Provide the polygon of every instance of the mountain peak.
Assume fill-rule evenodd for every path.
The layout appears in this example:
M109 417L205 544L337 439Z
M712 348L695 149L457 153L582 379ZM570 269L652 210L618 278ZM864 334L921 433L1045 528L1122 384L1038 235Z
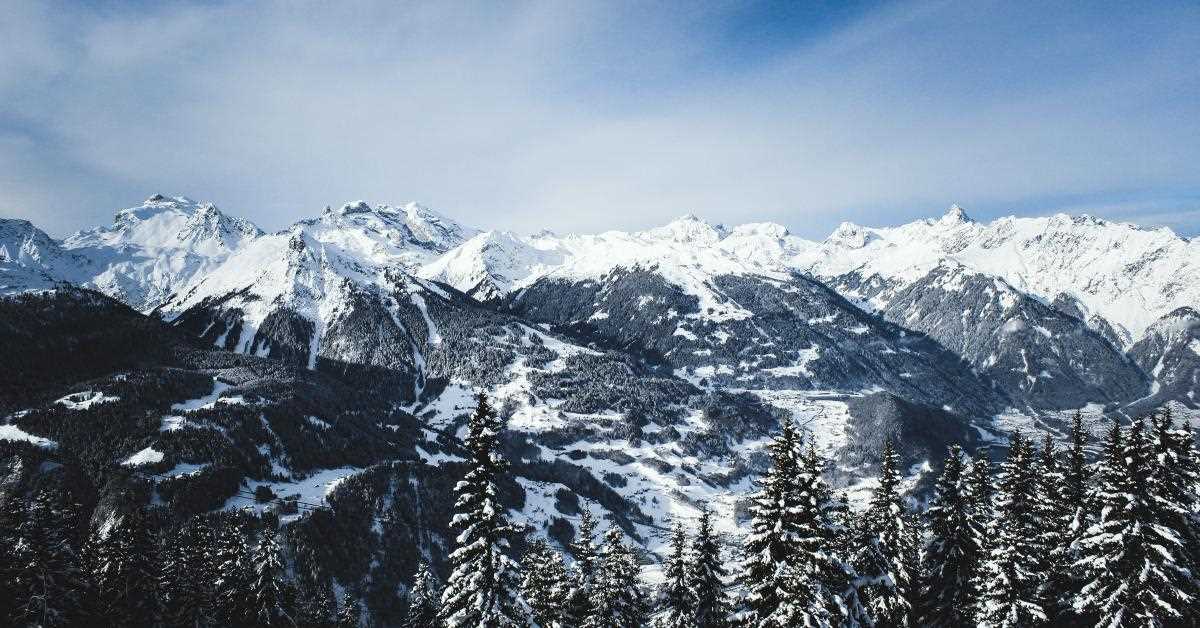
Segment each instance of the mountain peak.
M867 229L849 221L840 224L837 228L826 240L826 242L848 248L858 249L864 247L868 241L872 239Z
M957 204L952 204L940 220L941 224L953 225L974 222L962 207Z
M728 235L727 229L722 225L713 225L691 213L688 213L660 227L652 229L646 233L652 237L682 242L697 242L714 243Z

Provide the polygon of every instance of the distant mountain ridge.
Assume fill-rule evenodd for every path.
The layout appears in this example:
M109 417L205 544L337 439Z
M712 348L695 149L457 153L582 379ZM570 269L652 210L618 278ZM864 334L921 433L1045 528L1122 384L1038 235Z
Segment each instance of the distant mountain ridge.
M843 388L851 383L817 376L824 362L847 374L844 351L891 355L862 336L864 326L840 321L829 304L824 315L806 314L799 328L764 333L763 290L776 290L793 315L810 306L785 303L798 294L818 294L803 286L803 275L825 284L857 306L902 328L924 333L963 360L1011 405L1050 409L1129 403L1150 396L1196 402L1190 373L1171 370L1171 385L1162 386L1154 372L1163 352L1181 352L1171 342L1155 340L1158 321L1181 308L1200 308L1200 245L1164 228L1149 229L1087 217L1002 218L983 225L955 204L942 216L886 229L844 223L822 242L801 239L779 224L713 225L691 214L649 231L560 236L545 232L527 237L500 231L480 232L413 202L397 206L348 203L271 235L206 203L155 195L139 206L117 212L113 226L81 231L58 243L24 221L0 221L0 289L11 292L68 282L98 289L136 308L194 325L214 343L235 351L283 356L314 367L319 354L350 362L380 360L378 349L395 342L392 359L419 369L411 326L397 325L399 336L381 345L352 331L367 302L375 320L427 316L429 300L455 300L439 284L514 315L626 345L626 349L663 356L682 376L730 387L741 381L787 378L802 388ZM646 289L638 305L615 319L599 298L608 291L629 292L633 276ZM793 356L758 348L790 343L809 331L825 339L845 334L847 340L795 348ZM640 319L660 287L681 297L680 306ZM868 381L877 383L907 370L882 366ZM640 336L624 326L628 322L647 326ZM1167 360L1187 372L1189 360ZM563 297L575 304L563 311Z

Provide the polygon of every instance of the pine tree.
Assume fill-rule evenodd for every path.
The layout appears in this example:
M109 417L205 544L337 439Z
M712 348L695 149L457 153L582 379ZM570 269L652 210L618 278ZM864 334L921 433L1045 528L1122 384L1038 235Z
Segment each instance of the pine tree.
M799 437L791 423L785 422L779 436L772 445L772 467L762 479L751 506L751 528L744 545L745 558L738 578L747 592L742 607L735 617L737 623L765 627L801 625L809 626L854 625L868 621L858 595L857 576L849 565L834 553L841 534L839 522L840 505L822 478L823 462L812 447L803 455Z
M976 619L979 626L990 628L1032 628L1045 625L1048 620L1044 604L1040 596L1044 575L1039 571L1043 564L1039 535L1043 522L1039 521L1037 505L1038 492L1036 470L1030 445L1018 432L1011 436L1008 456L1001 468L995 502L995 520L991 530L992 538L978 584L980 595Z
M1155 478L1154 452L1138 420L1130 428L1127 441L1122 438L1119 426L1115 423L1105 443L1105 450L1094 498L1099 514L1098 518L1075 544L1079 558L1076 565L1083 573L1084 585L1074 600L1076 608L1100 626L1113 628L1132 625L1154 627L1173 625L1182 622L1194 603L1194 577L1182 563L1187 553L1180 532L1170 527L1175 504L1167 503L1163 488Z
M793 592L795 578L785 578L787 564L794 564L799 553L798 542L803 533L795 515L800 509L800 497L795 482L800 473L798 460L799 438L791 421L783 421L781 432L771 445L772 466L759 481L759 491L752 497L750 530L744 541L744 561L741 566L739 580L746 592L742 608L738 615L738 622L754 626L771 626L772 617L778 613L788 594Z
M801 459L801 475L796 478L802 509L798 514L805 531L800 543L799 563L814 604L802 610L801 618L807 620L806 613L812 613L813 618L825 614L832 618L834 625L849 628L875 625L860 597L859 587L862 581L848 560L853 536L853 523L846 495L837 496L829 485L823 480L827 462L819 455L811 439ZM813 612L814 607L824 606L822 611ZM917 544L912 543L912 550L918 550Z
M409 596L409 604L405 622L405 628L434 628L437 624L437 616L441 592L437 581L430 569L428 564L423 560L419 560L413 583ZM542 628L551 628L546 625Z
M227 625L252 625L254 621L254 610L247 592L251 586L253 575L249 569L251 562L250 550L248 546L240 524L234 516L222 515L217 519L212 541L215 545L213 560L217 568L217 578L214 589L214 598L217 610L216 616L220 623Z
M254 614L257 624L264 628L295 625L285 592L284 568L279 542L273 525L268 524L264 530L261 539L252 556L254 574L251 591Z
M664 565L664 578L659 595L660 614L655 623L658 628L686 628L695 625L694 611L697 606L688 582L688 575L690 568L686 538L681 525L677 521L672 530L670 543L671 551Z
M590 510L585 508L582 513L576 537L568 548L574 559L574 567L571 573L570 590L568 594L566 615L563 620L568 624L579 625L590 615L594 603L593 596L594 582L597 570L598 561L595 543L595 520Z
M1041 548L1039 570L1043 576L1043 582L1039 597L1044 601L1048 617L1053 620L1060 619L1064 621L1072 610L1068 599L1072 588L1073 560L1070 550L1072 524L1077 510L1065 499L1068 489L1066 478L1067 470L1061 462L1051 436L1047 432L1035 466L1038 493L1035 504L1036 515L1041 524L1036 544Z
M693 542L691 570L688 576L688 585L695 604L694 620L696 628L725 628L731 609L725 587L727 572L722 561L719 542L712 529L710 511L702 507L696 536Z
M300 611L300 618L296 624L309 628L335 628L337 616L337 604L330 580L326 578L321 578L314 582L310 582L304 587L305 593Z
M20 534L25 521L26 506L23 497L15 492L9 492L0 510L0 625L17 625L24 611L23 606L28 597L28 574L23 567L28 561L29 542Z
M450 628L463 627L523 626L528 624L528 609L519 596L520 582L519 567L502 551L512 530L507 521L504 507L497 502L496 477L506 466L497 452L498 437L503 426L484 395L479 393L477 409L468 422L468 435L465 442L470 470L454 489L458 496L452 525L461 531L456 540L457 547L450 555L452 570L443 595L439 618Z
M178 530L174 531L163 530L158 537L158 567L156 625L174 628L190 626L189 622L197 610L192 602L191 595L192 591L187 582L186 565L182 557L182 543L172 542L172 536L181 534Z
M934 628L968 626L974 621L970 611L977 593L973 582L981 557L975 532L972 528L972 514L966 487L962 449L956 445L951 448L936 486L933 501L927 513L931 537L925 555L927 575L920 623Z
M1086 447L1088 440L1088 434L1084 427L1081 412L1076 411L1073 416L1070 434L1070 446L1066 468L1064 472L1063 493L1063 499L1066 504L1074 509L1071 525L1072 529L1081 528L1086 518L1086 510L1085 506L1091 474L1086 458Z
M538 538L531 543L522 559L522 569L524 576L522 587L522 594L532 611L532 617L541 628L552 628L565 625L566 605L570 589L565 566L561 555L549 546L544 539Z
M97 572L92 575L96 585L99 606L98 610L107 626L148 626L154 622L157 590L156 549L152 532L143 512L136 508L124 514L114 514L114 523L94 540L94 566Z
M906 626L911 625L912 601L916 596L915 566L912 561L914 539L899 487L899 456L890 441L885 444L882 455L879 484L873 495L864 519L859 546L854 565L860 576L869 582L865 597L869 611L879 627Z
M1158 519L1166 526L1179 534L1183 553L1177 560L1180 566L1200 579L1200 477L1195 442L1189 429L1176 429L1169 406L1160 409L1153 417L1151 423L1151 490L1149 494L1154 500L1152 504ZM1194 598L1200 598L1200 582L1193 580L1187 591ZM1200 621L1200 613L1189 608L1185 612L1185 619Z
M22 615L25 621L38 626L65 626L78 618L81 608L82 575L79 571L79 562L69 535L75 524L75 514L69 501L61 492L44 489L35 495L27 516L21 526L17 556L20 561L14 566L24 571L27 595Z
M347 590L343 597L342 603L337 616L337 624L338 628L360 628L362 616L359 597L351 591Z
M641 628L646 618L649 604L641 587L639 576L640 568L630 547L624 543L624 536L619 528L614 525L605 533L605 542L600 553L600 563L595 582L595 603L591 612L583 623L583 628Z

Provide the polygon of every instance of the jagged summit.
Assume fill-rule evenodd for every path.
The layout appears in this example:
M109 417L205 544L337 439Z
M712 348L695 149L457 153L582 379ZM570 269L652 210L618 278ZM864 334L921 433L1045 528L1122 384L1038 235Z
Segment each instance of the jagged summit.
M952 204L940 220L941 223L951 225L975 222L973 220L962 207L957 204Z
M648 230L645 234L649 237L673 240L677 242L715 243L728 235L727 229L721 224L714 225L690 212L662 226Z

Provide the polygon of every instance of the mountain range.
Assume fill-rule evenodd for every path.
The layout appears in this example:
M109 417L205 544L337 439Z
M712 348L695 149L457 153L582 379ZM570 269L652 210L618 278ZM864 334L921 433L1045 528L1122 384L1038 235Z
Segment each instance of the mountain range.
M0 218L0 340L23 353L5 367L13 384L0 399L0 440L76 450L73 420L116 411L139 417L118 438L87 446L96 469L132 468L203 486L215 495L204 508L247 506L236 491L261 486L308 501L337 501L337 492L405 479L415 487L406 506L424 531L413 541L429 549L446 538L428 501L439 479L429 469L456 465L473 390L488 391L507 420L506 454L517 463L507 504L532 529L565 545L584 506L608 515L651 552L662 550L662 528L672 514L694 514L701 502L715 511L718 528L736 533L752 475L765 467L765 445L782 418L792 418L835 463L830 476L854 501L868 491L883 441L894 441L918 491L949 444L1002 448L1013 429L1062 435L1067 415L1082 409L1096 431L1107 417L1134 416L1167 403L1186 416L1200 415L1200 243L1161 229L1068 215L976 222L955 205L941 217L883 229L844 223L822 242L799 238L777 223L720 226L689 215L648 231L569 235L480 231L412 202L396 206L349 202L271 234L208 203L157 195L115 214L114 223L55 240L27 221ZM396 559L384 545L365 543L363 561ZM168 502L187 491L155 485L153 498Z

